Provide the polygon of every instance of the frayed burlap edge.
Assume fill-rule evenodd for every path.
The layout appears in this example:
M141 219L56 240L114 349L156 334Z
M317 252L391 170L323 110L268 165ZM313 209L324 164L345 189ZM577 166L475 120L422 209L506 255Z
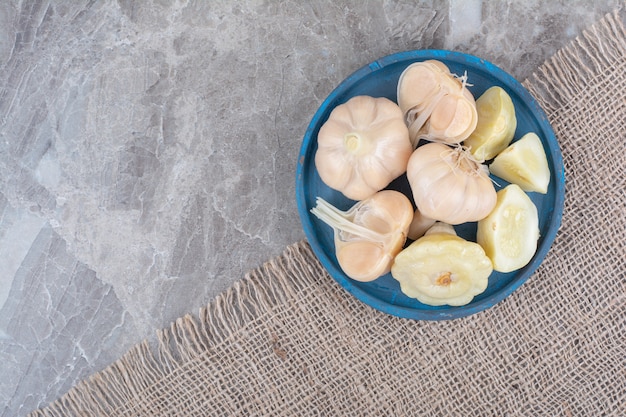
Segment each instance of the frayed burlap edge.
M534 97L538 98L544 111L549 115L581 93L585 86L592 84L595 78L606 76L605 70L611 67L612 63L623 61L626 56L626 31L624 25L622 13L624 4L581 34L569 45L560 50L546 62L526 80L522 84Z
M156 346L151 346L147 340L137 345L109 367L81 382L58 400L43 409L34 411L30 416L79 416L92 415L96 416L115 415L117 409L125 407L128 402L140 402L143 392L181 366L208 349L225 341L233 334L240 331L271 312L274 306L283 304L297 293L312 285L325 273L306 241L301 241L287 247L282 255L252 271L215 299L206 307L201 309L197 318L189 314L178 319L167 328L157 331Z
M109 367L81 382L59 399L47 407L33 412L29 416L87 416L114 415L129 402L141 402L142 394L156 385L189 361L211 348L218 345L272 312L275 307L286 303L324 277L325 273L305 240L287 247L283 254L250 273L200 311L198 317L187 315L175 321L170 327L158 331L154 346L148 340L137 345ZM626 33L621 7L587 30L567 47L559 51L523 83L548 115L558 111L563 104L580 93L594 78L604 76L603 71L614 62L626 60Z

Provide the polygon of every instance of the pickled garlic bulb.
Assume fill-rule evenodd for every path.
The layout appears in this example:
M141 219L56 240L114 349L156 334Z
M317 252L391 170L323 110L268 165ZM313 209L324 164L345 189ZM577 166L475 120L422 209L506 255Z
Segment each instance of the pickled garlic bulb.
M399 192L391 190L383 190L364 200L357 203L346 211L341 211L321 198L317 197L317 206L310 210L318 218L333 228L335 248L338 263L346 275L355 280L365 282L371 281L389 272L394 258L402 249L407 237L408 230L413 216L413 207L408 198Z
M397 88L398 104L405 118L412 144L416 148L420 139L441 142L449 144L457 144L466 139L476 127L478 120L475 99L466 86L466 76L460 77L453 75L445 64L436 60L428 60L409 65L400 76Z

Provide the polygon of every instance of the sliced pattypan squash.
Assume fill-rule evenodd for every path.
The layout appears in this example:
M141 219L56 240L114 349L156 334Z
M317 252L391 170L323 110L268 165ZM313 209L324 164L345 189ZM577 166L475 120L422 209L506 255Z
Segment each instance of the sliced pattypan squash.
M463 143L477 160L482 161L490 160L503 150L511 143L517 126L517 122L514 105L511 98L505 90L498 86L493 86L486 90L476 101L476 106L478 114L478 122L476 127L469 137Z
M538 214L536 207L528 195L519 186L512 184L497 192L497 202L493 211L485 218L478 222L476 242L481 245L492 262L495 270L504 273L514 271L523 267L530 262L536 251L539 237Z
M490 165L489 169L491 173L509 182L519 185L522 190L532 192L536 192L546 194L550 180L550 171L545 151L539 137L531 131L518 140L514 142L497 156Z

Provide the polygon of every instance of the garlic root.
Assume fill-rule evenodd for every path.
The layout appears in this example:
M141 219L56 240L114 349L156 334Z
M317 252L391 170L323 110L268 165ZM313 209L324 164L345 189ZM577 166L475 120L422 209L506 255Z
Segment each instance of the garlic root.
M399 192L391 190L383 190L364 200L357 203L345 212L338 209L318 196L317 205L310 211L321 220L334 229L334 235L335 251L339 265L347 276L358 281L366 282L371 281L389 272L394 258L404 245L413 215L413 208L408 198Z
M420 237L424 235L426 231L427 231L435 224L436 220L424 216L417 208L414 212L413 219L410 225L408 233L408 238L412 240L416 240Z

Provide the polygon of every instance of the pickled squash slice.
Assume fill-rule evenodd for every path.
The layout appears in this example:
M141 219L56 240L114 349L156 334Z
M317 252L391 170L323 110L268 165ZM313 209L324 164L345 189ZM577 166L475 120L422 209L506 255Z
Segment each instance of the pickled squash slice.
M535 192L546 194L550 180L550 172L546 155L540 139L535 133L530 132L501 152L494 160L489 167L491 173L511 183L518 184L523 191Z
M457 306L468 304L477 295L485 291L488 284L488 279L493 269L491 262L479 244L465 240L456 235L452 226L443 223L437 222L425 235L414 242L397 255L391 268L392 277L398 281L402 292L409 297L415 298L422 303L434 306L446 305Z
M478 222L477 231L477 243L481 245L492 262L494 270L505 273L517 270L528 264L536 252L539 237L538 214L536 206L524 191L518 185L511 184L497 192L497 200L495 208L486 218Z
M476 101L476 105L478 116L478 121L475 129L467 139L463 143L477 160L482 161L490 160L507 147L513 139L517 124L514 105L511 98L505 90L498 86L493 86L486 90Z

